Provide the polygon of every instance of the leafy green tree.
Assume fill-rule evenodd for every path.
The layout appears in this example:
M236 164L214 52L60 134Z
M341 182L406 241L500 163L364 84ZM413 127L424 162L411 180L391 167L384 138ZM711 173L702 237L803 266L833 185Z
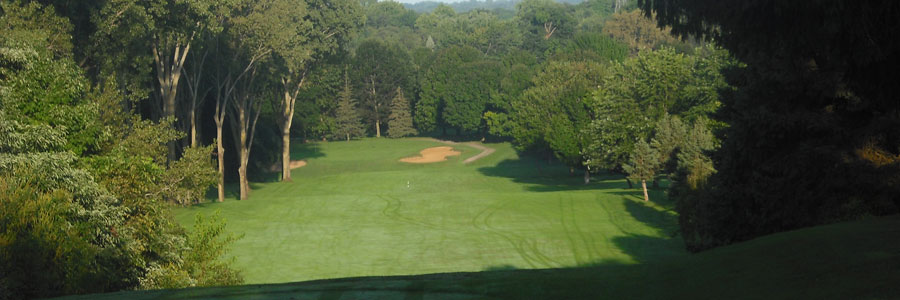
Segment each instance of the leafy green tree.
M385 43L375 40L367 40L361 44L356 51L351 78L358 86L356 90L360 92L365 119L371 124L376 137L381 137L381 129L383 121L388 117L390 101L398 87L403 87L409 91L413 83L411 60L407 52L395 45Z
M391 105L391 112L388 123L388 136L396 138L406 136L415 135L418 133L413 126L411 112L409 102L404 96L403 93L402 88L398 87Z
M0 59L0 108L10 113L6 116L28 124L46 123L52 126L65 128L67 144L66 148L78 154L98 152L101 143L102 129L94 120L99 109L96 105L84 100L89 86L81 71L72 60L70 34L71 27L66 20L55 15L51 7L44 7L36 3L23 3L1 2L0 7L4 13L0 17Z
M364 135L365 131L362 125L361 119L358 114L358 107L351 89L349 78L345 70L344 81L344 87L339 96L339 100L340 102L336 114L336 122L335 135L341 137L346 136L347 142L353 137L361 137Z
M419 29L427 35L438 48L445 48L453 46L468 46L477 49L485 56L504 53L519 46L522 40L521 31L517 30L514 20L501 20L496 15L486 11L475 10L465 13L442 17L432 17L433 23L424 23L424 17Z
M311 63L332 52L348 39L362 24L364 17L358 1L354 0L270 0L272 7L262 18L279 25L268 27L267 34L279 36L275 40L280 42L273 47L273 54L277 63L283 94L282 101L276 102L279 107L276 120L281 128L282 140L282 181L291 181L290 158L290 135L297 97L304 84Z
M646 116L642 113L638 104L634 99L612 92L621 81L617 81L613 75L604 80L604 85L599 89L593 92L587 99L595 117L585 130L590 139L585 150L585 165L595 170L607 170L621 173L623 164L627 162L630 154L634 151L634 144L636 140L643 140L648 136L651 129ZM630 179L627 184L632 185Z
M542 36L543 40L547 40L554 36L566 36L571 35L574 24L572 18L564 4L548 0L527 0L517 4L517 17L520 23L527 28L530 33Z
M643 140L639 140L635 145L634 152L630 155L629 162L622 166L624 170L628 175L631 180L640 181L643 189L644 201L649 201L649 196L646 181L654 178L657 170L659 153Z
M516 19L520 27L525 33L523 39L523 48L540 57L544 57L547 50L552 48L554 44L561 40L569 38L574 32L575 23L570 13L569 6L565 4L550 0L526 0L516 4Z
M706 183L707 178L715 172L714 164L706 154L716 147L716 140L702 120L694 123L686 135L680 150L677 155L678 168L685 174L683 179L690 189L696 189Z
M605 23L602 30L603 33L613 38L626 44L633 55L643 50L660 49L660 47L667 45L674 45L679 43L679 39L671 34L671 28L667 27L661 28L657 27L653 18L645 16L641 10L634 10L627 12L623 11L612 15Z
M684 147L685 141L688 137L688 130L682 121L676 116L671 116L667 114L659 120L655 126L655 132L651 140L650 145L657 150L659 157L660 170L671 174L675 169L677 159L674 159L680 149ZM657 183L654 179L654 187L657 187Z
M416 107L415 123L420 132L430 132L439 128L445 130L449 128L455 128L459 134L483 131L485 127L482 117L487 107L492 95L496 94L503 70L502 65L494 61L483 59L483 55L476 49L466 46L455 46L440 51L426 74L422 84L422 93Z
M546 147L561 161L573 169L583 167L585 159L583 155L589 139L584 132L592 120L591 112L583 98L602 81L605 69L597 63L587 62L550 61L539 74L532 79L534 85L525 91L521 96L513 101L511 116L516 124L512 134L517 147L521 149L532 149ZM590 177L586 172L586 182Z

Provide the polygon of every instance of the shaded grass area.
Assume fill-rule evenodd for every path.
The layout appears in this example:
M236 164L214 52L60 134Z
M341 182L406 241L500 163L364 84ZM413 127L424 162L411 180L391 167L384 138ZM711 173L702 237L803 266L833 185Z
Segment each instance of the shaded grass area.
M85 299L304 299L617 299L897 299L900 294L900 215L861 221L829 225L776 234L737 244L668 260L636 264L625 264L617 262L598 262L591 266L557 269L523 270L504 268L481 272L436 274L406 276L350 278L279 284L175 290L128 292L85 296ZM615 239L617 245L625 247L639 237Z

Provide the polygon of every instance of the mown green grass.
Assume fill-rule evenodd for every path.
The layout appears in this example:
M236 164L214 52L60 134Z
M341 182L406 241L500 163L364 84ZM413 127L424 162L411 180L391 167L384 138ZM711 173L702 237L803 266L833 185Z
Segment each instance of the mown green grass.
M661 190L653 191L654 203L642 203L637 189L628 189L622 178L597 175L596 182L586 186L560 165L548 167L546 161L518 157L508 144L491 144L498 152L468 166L460 162L478 151L463 145L456 146L464 155L433 165L406 165L395 161L427 147L442 145L431 141L408 139L307 144L298 146L294 159L309 159L309 166L293 171L294 182L257 184L250 200L208 204L178 211L178 219L188 226L196 213L210 214L217 210L228 219L228 229L243 236L232 252L250 284L246 286L127 292L71 297L75 299L894 299L900 296L900 215L791 231L696 254L685 254L670 207Z
M170 290L127 292L76 297L70 299L597 299L899 299L900 293L900 215L823 226L776 234L692 255L677 256L666 260L636 264L625 264L617 262L599 262L594 266L571 268L532 270L501 270L467 273L450 273L409 276L349 278L292 283Z
M481 151L465 145L454 145L462 154L440 163L415 165L399 162L400 158L415 155L423 149L444 144L422 139L369 139L363 141L319 143L299 145L293 159L306 159L309 165L293 171L293 182L254 183L250 200L205 204L177 211L177 219L188 227L197 213L208 215L218 211L227 221L229 230L244 237L235 244L232 252L248 283L272 283L358 276L400 275L516 268L521 269L575 267L605 261L628 263L685 255L680 239L670 237L675 231L675 217L662 205L637 201L637 190L629 190L623 179L612 177L597 177L599 181L585 186L579 174L572 176L564 166L518 156L508 144L489 144L498 150L488 157L467 165L461 161Z

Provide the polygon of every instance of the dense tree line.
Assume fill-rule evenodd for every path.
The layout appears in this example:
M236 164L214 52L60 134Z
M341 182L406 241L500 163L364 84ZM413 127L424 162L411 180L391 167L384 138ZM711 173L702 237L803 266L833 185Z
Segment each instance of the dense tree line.
M673 188L672 196L677 199L683 236L689 249L700 250L779 231L868 216L900 212L900 137L898 133L900 104L891 74L898 64L900 45L895 36L900 5L892 1L832 1L811 3L770 1L746 1L740 6L727 5L719 1L689 0L646 0L640 5L648 12L654 12L661 25L670 26L674 33L708 38L727 49L746 65L726 72L728 82L736 88L724 94L714 120L728 125L715 132L722 145L707 164L713 164L718 171L702 182L687 180Z

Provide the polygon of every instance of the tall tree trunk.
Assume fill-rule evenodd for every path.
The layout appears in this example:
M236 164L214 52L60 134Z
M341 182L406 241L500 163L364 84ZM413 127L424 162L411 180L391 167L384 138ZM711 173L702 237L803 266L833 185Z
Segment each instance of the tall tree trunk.
M286 130L282 133L282 147L283 145L282 154L282 181L286 181L288 182L292 181L291 175L290 160L290 137L289 135L290 129L289 125Z
M380 119L376 116L375 128L376 130L376 137L381 137L380 124ZM377 111L376 109L376 113L377 115Z
M585 169L584 174L584 182L585 184L589 184L591 178L589 169Z
M249 150L243 145L240 150L240 164L239 169L240 195L240 200L247 200L250 193L250 189L248 180L247 175L247 171L249 160ZM242 140L246 141L246 134L242 133Z
M225 150L223 143L223 120L216 120L217 132L217 137L216 141L217 147L218 177L218 202L224 202L225 194L224 178L225 168L224 154Z
M646 180L641 180L643 191L644 196L644 200L645 202L649 201L648 189L647 188Z
M633 184L629 178L628 180L627 176L625 179L629 189L633 189Z
M170 54L162 52L171 49L160 49L159 44L163 43L168 44L169 41L158 41L152 45L152 49L156 70L159 87L159 94L162 101L163 111L162 117L174 117L176 109L176 97L183 66L189 52L193 35L183 44L179 41L175 41L172 50L174 53ZM170 163L177 158L177 145L176 141L170 141L168 145L169 146L168 159Z
M196 108L192 108L189 113L190 123L190 144L192 148L197 147L197 143L198 143L197 139L197 134L196 113Z
M287 77L282 77L282 82L284 95L282 101L278 102L280 113L278 119L282 132L282 181L292 182L290 164L290 134L295 107L296 100L300 90L302 88L306 78L306 69L299 74L300 78L294 85L291 78L297 75L295 72L291 72Z

